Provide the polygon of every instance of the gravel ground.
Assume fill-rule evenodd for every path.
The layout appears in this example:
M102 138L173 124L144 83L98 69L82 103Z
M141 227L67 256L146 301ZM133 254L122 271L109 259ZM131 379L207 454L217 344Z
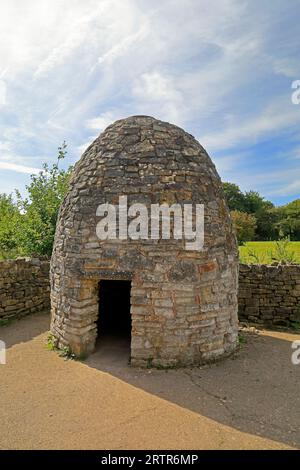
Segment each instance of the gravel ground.
M109 337L97 347L96 352L83 362L62 359L56 352L47 350L45 345L49 323L49 314L36 314L0 328L0 337L7 345L7 365L0 365L0 449L228 449L269 449L300 448L300 365L296 366L291 363L291 342L300 336L292 333L263 331L256 334L248 330L243 333L245 341L236 356L209 367L171 370L149 370L135 369L128 366L128 345L123 340L113 341Z

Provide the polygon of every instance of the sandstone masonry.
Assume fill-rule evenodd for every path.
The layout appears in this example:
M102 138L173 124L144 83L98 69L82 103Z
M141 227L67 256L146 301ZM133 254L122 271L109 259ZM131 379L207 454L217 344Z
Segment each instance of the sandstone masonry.
M300 265L250 265L240 264L239 273L239 292L238 296L239 314L239 321L253 323L263 326L270 327L282 326L289 327L296 323L300 322ZM0 319L18 318L24 315L48 309L50 305L49 266L49 261L28 258L15 260L0 261ZM169 301L158 298L157 303L166 305ZM182 297L182 304L184 307L184 301Z
M99 313L99 282L105 279L125 279L131 281L131 363L136 366L149 364L166 366L201 363L228 354L234 350L237 344L238 327L237 308L238 260L237 245L219 177L214 165L205 150L193 137L174 125L145 116L136 116L114 122L90 145L74 168L69 191L60 210L51 265L51 330L60 347L67 346L78 356L85 355L93 351L97 334L97 320ZM184 240L165 239L153 240L99 240L96 235L97 216L95 211L100 204L107 203L117 205L121 194L128 196L128 204L141 203L148 207L152 204L205 204L205 234L204 251L186 251Z
M22 258L23 259L0 261L0 319L10 319L20 317L27 314L49 309L50 303L49 261L36 259Z
M260 324L266 326L284 326L288 327L300 321L300 265L248 265L240 264L239 275L239 320Z

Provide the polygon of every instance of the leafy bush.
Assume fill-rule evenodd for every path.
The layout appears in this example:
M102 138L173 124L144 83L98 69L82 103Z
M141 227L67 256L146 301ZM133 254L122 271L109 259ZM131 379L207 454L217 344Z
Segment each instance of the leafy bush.
M38 175L31 175L31 179L30 184L26 187L28 194L28 198L23 198L19 191L16 191L16 203L14 203L11 196L0 196L0 254L2 258L30 255L40 256L43 255L51 256L58 213L59 209L67 190L71 172L71 167L67 170L63 170L59 168L60 161L64 159L67 153L65 141L58 149L58 155L57 162L51 166L44 164Z
M13 200L11 195L0 194L0 256L5 259L10 257L14 257L18 252L17 247L16 235L17 227L17 223L19 216L19 212L17 207Z

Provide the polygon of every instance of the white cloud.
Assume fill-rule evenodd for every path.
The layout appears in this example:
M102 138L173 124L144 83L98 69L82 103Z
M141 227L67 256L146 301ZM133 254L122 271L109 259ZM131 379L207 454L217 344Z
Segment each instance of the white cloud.
M157 71L142 74L140 78L136 80L133 86L133 95L139 99L143 105L149 112L149 114L155 114L158 107L160 115L164 119L172 121L178 124L182 122L181 115L184 115L184 99L181 93L177 88L174 78L171 76L165 76L161 73Z
M85 124L88 129L96 130L99 132L103 131L103 130L116 120L117 118L113 112L109 111L109 112L104 113L98 117L92 118L93 119L88 119Z
M0 152L9 152L11 149L11 144L8 142L4 142L0 141Z
M166 100L167 101L176 101L181 98L180 94L176 89L174 84L172 78L166 77L158 72L153 72L149 73L144 73L141 77L136 83L132 91L137 95L143 98L156 101Z
M95 2L87 2L91 7L88 11L86 7L75 2L75 8L69 9L66 10L66 19L62 20L60 29L58 28L58 35L52 47L49 49L45 59L40 62L34 74L35 78L40 78L48 74L54 69L60 66L72 56L81 46L85 41L89 41L90 37L90 28L93 21L103 13L108 6L108 1L103 1L96 5ZM66 9L68 4L64 1Z
M274 59L273 67L275 72L276 73L284 75L292 79L295 79L295 77L300 77L300 69L299 60L300 59L296 58L287 57L287 58Z
M300 146L298 147L296 147L292 152L290 156L290 158L294 160L296 159L300 159Z
M4 161L0 161L0 169L2 170L6 170L15 171L19 173L30 174L38 174L40 170L40 169L12 163L10 162Z
M84 119L90 119L94 114L93 106L120 93L118 112L124 115L122 98L132 101L126 105L126 113L151 114L183 124L199 110L211 106L212 100L216 101L220 95L216 90L221 76L225 78L232 67L232 61L253 49L253 33L241 33L242 29L233 30L246 7L236 0L219 0L213 5L204 0L186 0L184 7L181 0L165 1L154 7L150 3L133 0L73 0L71 9L67 0L41 0L38 4L33 0L26 0L26 6L21 6L17 0L11 0L10 4L1 7L0 26L0 39L3 34L3 40L0 44L0 63L10 70L11 79L17 77L19 92L23 94L18 106L19 110L25 111L26 116L21 114L19 124L23 129L36 126L36 112L23 101L26 96L39 106L39 112L48 113L46 122L59 129L74 128ZM185 61L191 60L200 53L203 58L189 71L180 70ZM219 52L216 57L209 58L211 46ZM233 82L234 70L229 75L227 83ZM229 89L223 83L221 96ZM36 80L32 86L32 73Z
M93 136L95 137L92 137L86 142L76 147L76 150L77 156L81 156L84 152L95 139L98 136Z
M85 120L85 127L90 130L98 132L96 134L92 135L85 141L81 144L76 147L76 154L81 155L87 148L96 138L96 137L118 118L120 118L117 113L113 111L109 111L104 113L99 116L89 119Z
M6 104L6 83L2 80L0 80L0 106L2 106Z
M251 153L247 152L244 154L233 156L236 160L236 164L232 167L224 167L221 172L224 181L230 181L239 185L243 191L255 190L260 192L264 197L272 199L289 198L299 198L300 186L300 169L298 165L293 164L290 166L285 166L282 168L278 168L278 163L273 169L271 165L268 169L261 167L256 168L251 161ZM289 156L287 153L284 158L288 160ZM232 177L228 179L228 173Z
M221 156L215 156L213 159L214 163L216 166L217 170L220 174L224 174L229 172L233 170L237 167L238 164L240 164L244 157L244 155L237 154L239 155L232 155L220 157Z
M114 45L101 56L97 59L99 64L103 64L107 62L111 63L123 54L128 51L128 49L132 46L138 41L146 37L148 32L146 25L142 25L137 32L130 34L122 39L121 41Z
M285 184L280 181L280 188L272 191L271 196L280 196L289 197L294 196L298 198L299 198L300 188L300 174L299 177Z
M289 83L285 90L283 81L297 72L299 61L300 40L293 8L287 10L285 0L280 0L270 7L258 0L216 0L212 3L205 0L162 0L156 3L145 0L32 0L0 1L0 104L3 108L0 124L0 136L7 147L2 148L1 160L16 165L35 168L40 165L40 159L50 161L56 157L56 148L65 138L69 145L71 159L83 151L98 133L116 119L135 114L147 114L179 124L198 137L208 150L235 149L233 156L217 156L216 162L219 170L233 175L243 160L238 148L273 136L285 129L291 130L299 125L300 107L291 108ZM290 175L284 183L294 183Z
M272 103L263 110L260 115L247 119L247 117L243 119L239 116L231 120L230 126L212 134L205 135L200 138L201 142L210 150L228 149L240 144L256 144L259 138L267 138L268 134L286 129L293 128L296 124L300 122L300 114L299 109L295 106L290 105L287 107L283 106L286 97L277 99L275 103Z
M266 174L262 175L253 175L253 179L257 182L259 188L264 191L264 194L269 197L292 197L299 198L300 188L300 171L299 167L293 167L293 168L282 170L271 171Z

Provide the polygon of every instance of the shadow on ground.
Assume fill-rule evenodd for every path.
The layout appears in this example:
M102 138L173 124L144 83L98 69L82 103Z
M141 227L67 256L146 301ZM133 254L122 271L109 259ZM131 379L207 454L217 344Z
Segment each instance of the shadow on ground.
M300 447L300 366L293 365L291 361L292 350L291 345L295 339L300 339L299 335L283 332L262 331L258 333L244 333L245 342L237 354L214 365L196 368L165 370L136 369L128 366L129 352L129 345L125 338L105 338L102 344L98 343L95 352L84 363L89 366L108 373L134 386L226 425L242 431Z
M0 394L5 406L1 409L0 432L0 448L44 449L72 448L124 449L137 448L154 449L173 448L177 449L208 448L283 448L287 445L300 448L300 367L291 364L291 343L300 336L289 333L261 331L259 335L245 334L246 342L238 354L215 365L208 367L172 370L153 370L132 368L128 365L129 345L127 339L107 337L98 343L95 352L84 361L65 360L45 347L49 322L49 315L35 314L0 329L0 337L7 345L7 365L1 366Z
M8 324L4 326L0 326L0 339L6 342L6 347L9 348L16 344L22 343L30 341L45 331L49 330L50 318L49 311L46 311L23 317L20 319L14 320Z

